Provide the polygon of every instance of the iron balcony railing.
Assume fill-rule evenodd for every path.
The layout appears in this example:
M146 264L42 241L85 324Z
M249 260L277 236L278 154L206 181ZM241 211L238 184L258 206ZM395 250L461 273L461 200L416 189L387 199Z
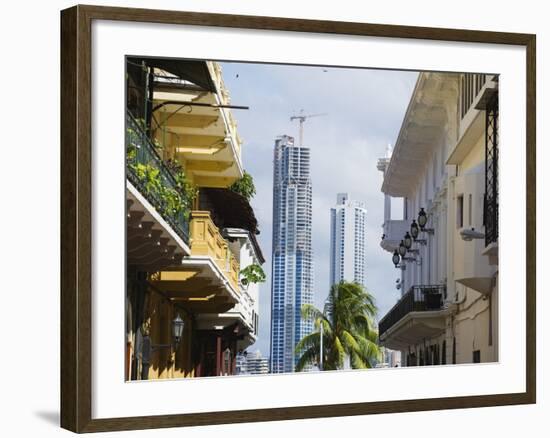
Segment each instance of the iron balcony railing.
M170 191L176 191L182 198L186 196L178 187L176 179L157 152L153 143L135 118L127 111L126 118L126 160L127 178L152 205L155 209L172 228L181 239L187 244L189 243L189 213L180 209L175 210L171 204L170 199L166 194Z
M411 312L425 311L442 310L446 289L446 285L418 285L410 288L384 317L379 323L379 336L381 336L389 329L404 317Z
M499 134L498 130L499 120L498 122L499 113L498 94L495 94L489 101L487 105L486 112L485 149L485 185L484 208L485 242L486 246L498 242L498 213L499 207L498 184L498 164L499 148L498 144Z

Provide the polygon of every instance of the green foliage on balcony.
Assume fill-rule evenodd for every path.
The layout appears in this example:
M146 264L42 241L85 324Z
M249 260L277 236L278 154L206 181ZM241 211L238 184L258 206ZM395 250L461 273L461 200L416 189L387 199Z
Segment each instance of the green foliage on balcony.
M266 275L263 269L260 265L256 264L251 264L245 268L240 271L241 278L241 282L245 287L249 284L254 283L262 283L266 281Z
M170 159L165 162L165 164L169 169L172 173L174 177L178 191L183 194L188 203L188 211L192 208L192 204L198 195L198 191L197 187L189 182L184 172L182 165L175 159Z
M250 174L245 171L242 177L230 186L229 189L234 192L238 193L249 201L255 195L256 191L254 183L253 178Z
M189 217L193 202L197 193L196 188L188 181L181 165L175 159L165 163L160 157L153 142L148 138L143 127L143 122L134 119L131 115L127 113L126 150L127 174L129 179L164 219L168 221L177 234L187 242L189 234Z

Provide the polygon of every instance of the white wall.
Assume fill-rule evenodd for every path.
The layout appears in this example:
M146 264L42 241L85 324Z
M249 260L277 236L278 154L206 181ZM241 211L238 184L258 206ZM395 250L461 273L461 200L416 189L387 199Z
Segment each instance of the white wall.
M418 180L412 193L407 199L408 218L407 223L411 223L413 219L417 219L420 209L424 208L428 215L428 221L427 228L432 228L436 231L432 234L420 232L419 239L427 240L425 245L414 243L412 248L420 250L416 257L421 260L421 265L414 262L407 262L403 277L402 293L406 293L411 286L420 285L442 284L446 276L446 257L436 257L436 251L445 253L447 245L447 235L445 225L445 216L447 208L446 202L440 203L435 202L439 194L438 190L446 184L448 180L447 176L455 166L441 166L441 156L446 157L448 145L443 135L439 142L433 145L433 149L424 167L418 169ZM431 212L429 207L432 203L436 204ZM450 128L446 125L445 130Z
M4 113L11 115L3 125L3 166L0 174L3 210L12 207L18 218L1 214L2 250L3 294L1 323L4 343L0 372L3 377L1 396L4 411L2 426L5 436L73 436L57 427L59 389L59 341L59 194L59 9L73 5L70 1L53 0L48 2L29 1L5 3L0 17L4 68L0 69ZM104 2L90 0L86 3L250 14L432 26L538 33L538 123L539 165L538 224L550 220L543 208L542 187L549 183L541 165L549 156L541 147L549 142L547 125L550 94L545 78L550 75L548 60L550 32L547 25L548 12L544 10L544 3L531 0L520 2L500 2L495 10L495 3L466 0L443 9L438 1L418 3L402 0L390 3L344 0L334 2L303 2L283 0L271 2L196 0L177 1L111 0ZM548 319L543 318L542 310L547 304L542 274L544 252L539 251L538 331L539 361L538 405L385 415L236 425L109 434L101 435L118 438L140 436L154 437L177 436L196 437L252 435L265 437L298 436L328 437L365 429L373 436L391 436L424 437L426 433L448 437L481 436L517 437L548 429L549 384L540 371L549 366L549 349L542 350L542 338L550 336ZM537 236L539 250L548 242L547 228L540 227Z

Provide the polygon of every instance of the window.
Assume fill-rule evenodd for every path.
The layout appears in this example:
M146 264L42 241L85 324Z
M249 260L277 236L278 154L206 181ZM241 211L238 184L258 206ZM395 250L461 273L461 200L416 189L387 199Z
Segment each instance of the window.
M481 362L480 351L481 350L476 350L474 351L473 352L473 363L479 363Z
M463 219L464 201L464 197L463 195L459 195L458 197L457 195L457 211L456 209L457 215L457 228L463 228Z

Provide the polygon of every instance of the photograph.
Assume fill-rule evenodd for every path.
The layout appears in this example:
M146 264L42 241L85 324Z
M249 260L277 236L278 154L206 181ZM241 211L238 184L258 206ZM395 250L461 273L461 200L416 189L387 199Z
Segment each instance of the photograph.
M499 73L420 71L341 66L262 63L126 55L125 64L125 138L125 159L126 245L124 359L124 381L354 371L382 373L401 367L444 366L499 362L499 197L498 193Z
M465 0L452 9L434 0L422 5L404 0L393 2L272 2L189 0L67 2L8 2L3 10L5 41L3 77L6 120L3 177L4 261L4 356L4 436L48 438L100 432L101 438L257 436L262 438L331 437L358 433L386 437L519 437L548 423L550 380L539 378L550 362L544 300L545 222L545 150L550 86L540 87L540 77L550 77L550 63L540 56L550 52L550 27L541 2L493 3Z

